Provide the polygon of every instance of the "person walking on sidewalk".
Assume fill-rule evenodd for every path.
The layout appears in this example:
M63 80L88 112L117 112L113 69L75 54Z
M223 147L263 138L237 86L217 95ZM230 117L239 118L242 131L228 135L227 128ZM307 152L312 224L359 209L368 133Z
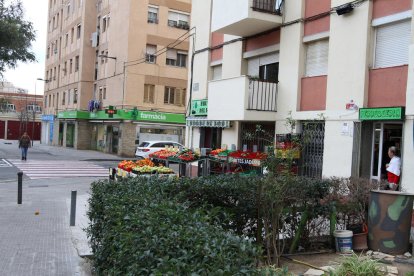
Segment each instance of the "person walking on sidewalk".
M27 160L27 155L28 149L31 145L31 140L27 133L28 132L24 132L24 133L20 139L19 142L19 148L21 149L22 155L22 160Z

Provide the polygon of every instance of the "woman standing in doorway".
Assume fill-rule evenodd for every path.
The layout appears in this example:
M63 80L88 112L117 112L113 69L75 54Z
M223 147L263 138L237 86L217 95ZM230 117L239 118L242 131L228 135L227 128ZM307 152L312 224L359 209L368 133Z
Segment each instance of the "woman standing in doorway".
M31 140L27 133L28 132L24 132L24 133L20 139L19 142L19 148L21 149L22 155L22 160L27 160L27 155L28 149L31 145Z
M389 189L394 191L398 189L399 179L400 181L401 167L401 160L397 155L397 151L396 147L393 146L388 149L388 155L391 159L389 164L386 164L387 176L389 184Z

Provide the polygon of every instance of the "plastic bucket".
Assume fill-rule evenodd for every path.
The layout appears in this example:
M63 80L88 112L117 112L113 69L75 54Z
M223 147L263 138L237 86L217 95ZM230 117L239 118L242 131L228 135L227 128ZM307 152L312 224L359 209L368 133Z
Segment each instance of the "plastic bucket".
M353 232L348 230L336 230L335 232L334 230L335 243L336 247L336 251L342 253L348 253L353 252L352 249L352 242Z

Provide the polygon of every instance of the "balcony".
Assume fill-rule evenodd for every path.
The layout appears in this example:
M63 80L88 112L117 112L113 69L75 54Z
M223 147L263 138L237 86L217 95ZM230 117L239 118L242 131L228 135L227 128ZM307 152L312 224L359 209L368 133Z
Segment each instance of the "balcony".
M208 120L214 120L259 121L274 121L277 108L277 101L278 83L262 81L244 76L239 77L209 82L208 107Z
M213 0L212 32L217 32L232 35L244 37L263 32L277 27L282 24L282 17L280 13L280 7L283 0Z

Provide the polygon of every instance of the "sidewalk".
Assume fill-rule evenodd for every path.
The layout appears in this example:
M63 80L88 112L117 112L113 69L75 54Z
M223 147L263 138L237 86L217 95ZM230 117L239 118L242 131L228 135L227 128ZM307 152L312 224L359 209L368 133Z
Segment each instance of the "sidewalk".
M69 160L123 160L124 158L118 156L97 151L87 150L78 150L70 148L51 146L39 143L39 141L35 141L33 147L29 148L28 156L36 156L37 159L55 159L59 157ZM18 159L20 156L20 152L18 149L18 140L6 140L0 139L0 156L3 151L3 155L12 156Z
M27 181L23 183L23 205L17 205L17 183L1 183L0 188L0 275L90 275L90 269L87 260L79 257L77 250L82 246L80 251L87 252L86 234L81 230L88 225L86 214L86 201L88 197L89 185L94 179L76 179L47 180ZM77 227L69 227L70 190L77 190L78 194L77 215ZM73 245L76 244L78 248Z

